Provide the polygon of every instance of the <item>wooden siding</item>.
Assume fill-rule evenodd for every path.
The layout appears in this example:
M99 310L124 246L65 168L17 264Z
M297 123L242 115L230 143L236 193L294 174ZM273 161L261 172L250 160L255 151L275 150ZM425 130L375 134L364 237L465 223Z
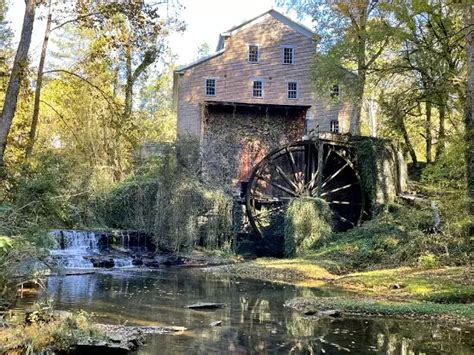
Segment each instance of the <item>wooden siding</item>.
M311 106L308 115L310 128L317 127L323 131L329 130L329 122L333 119L339 119L341 131L345 131L346 124L340 121L348 119L350 110L348 105L331 105L322 100L315 97L312 91L311 76L311 68L316 48L313 40L295 31L269 14L246 26L225 40L224 53L184 70L177 75L177 94L178 134L193 134L202 137L201 106L203 102L210 101L235 102L253 104L270 104L296 106ZM248 63L248 44L259 44L259 63ZM256 98L252 96L252 80L262 80L264 84L264 94L262 98ZM206 77L216 79L216 96L205 96L204 91ZM285 45L294 46L294 64L283 64L283 49ZM298 82L298 99L287 99L287 82Z

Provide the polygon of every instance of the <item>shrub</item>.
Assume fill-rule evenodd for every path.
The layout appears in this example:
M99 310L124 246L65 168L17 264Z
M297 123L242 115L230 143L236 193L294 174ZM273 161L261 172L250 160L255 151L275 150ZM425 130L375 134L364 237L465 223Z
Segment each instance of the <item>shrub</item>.
M286 256L293 256L297 254L303 254L309 251L318 242L325 240L331 233L331 212L327 203L323 199L305 198L299 198L292 201L287 209L285 219L285 227L284 231L285 237L285 247L284 251Z
M418 260L418 264L421 268L426 269L430 269L434 268L438 266L438 260L436 256L434 254L430 253L426 253L424 254L419 256Z

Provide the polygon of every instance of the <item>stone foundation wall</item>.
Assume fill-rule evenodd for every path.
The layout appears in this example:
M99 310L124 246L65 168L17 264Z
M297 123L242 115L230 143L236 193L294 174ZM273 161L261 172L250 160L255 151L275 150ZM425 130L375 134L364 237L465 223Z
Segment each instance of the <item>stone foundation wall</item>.
M300 140L304 133L304 123L305 113L303 109L287 111L283 109L261 109L255 108L236 112L231 108L212 108L204 115L203 122L204 126L203 139L201 143L203 177L210 183L223 188L226 192L234 194L238 191L240 181L246 181L254 165L271 151L293 141Z

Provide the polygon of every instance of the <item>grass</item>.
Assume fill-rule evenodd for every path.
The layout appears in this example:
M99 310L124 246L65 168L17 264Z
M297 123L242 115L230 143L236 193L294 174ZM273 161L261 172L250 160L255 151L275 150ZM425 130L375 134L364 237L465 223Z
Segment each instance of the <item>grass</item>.
M354 294L395 300L408 299L431 301L442 303L472 303L474 298L474 285L472 275L474 271L472 267L446 267L428 270L410 267L404 267L371 271L351 273L342 276L331 273L323 266L310 260L302 258L288 259L279 259L264 258L244 263L225 266L229 271L238 276L294 285L300 287L313 287L344 290Z
M315 313L322 310L337 309L347 314L360 315L387 316L393 317L414 318L418 319L440 317L446 320L461 320L469 322L474 322L474 309L471 305L461 304L440 304L429 302L395 302L382 300L366 299L360 299L336 297L322 297L318 298L295 298L287 302L286 306L297 310L304 313Z
M427 270L411 267L403 267L371 271L349 273L345 275L337 275L329 271L322 265L306 258L284 259L263 258L248 262L226 266L222 269L235 276L293 285L299 287L317 288L345 296L341 298L311 298L307 301L325 308L341 308L350 311L359 311L363 313L374 313L382 315L405 314L405 315L418 314L432 315L443 314L456 318L473 319L474 308L471 304L474 298L473 267L446 267ZM323 301L328 303L318 304Z

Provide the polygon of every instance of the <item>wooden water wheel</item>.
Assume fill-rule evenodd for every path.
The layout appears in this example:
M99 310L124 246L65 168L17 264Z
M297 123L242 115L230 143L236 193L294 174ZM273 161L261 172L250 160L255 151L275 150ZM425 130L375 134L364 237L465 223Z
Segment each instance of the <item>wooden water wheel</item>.
M318 141L299 141L275 150L262 159L254 168L247 185L246 196L246 210L251 225L262 237L284 235L284 220L286 209L292 200L298 198L319 198L325 200L329 205L332 212L332 228L337 231L342 231L352 228L360 223L364 209L364 194L360 178L353 164L350 160L346 148Z

